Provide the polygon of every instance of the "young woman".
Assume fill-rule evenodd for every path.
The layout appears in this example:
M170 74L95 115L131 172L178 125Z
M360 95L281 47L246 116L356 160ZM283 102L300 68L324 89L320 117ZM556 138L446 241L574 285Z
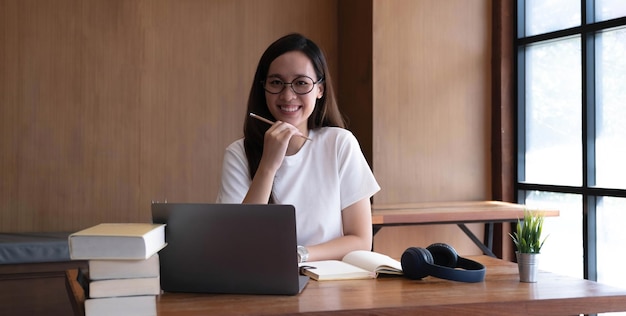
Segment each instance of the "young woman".
M346 129L335 99L332 83L324 55L316 44L300 34L289 34L272 43L262 55L257 68L249 97L244 125L244 138L236 141L226 148L224 159L220 191L218 195L218 203L287 204L295 205L296 210L298 253L301 262L331 259L340 259L349 252L357 249L370 250L372 241L372 231L370 198L380 189L362 153L356 137ZM271 125L253 117L248 114L252 113L275 122Z

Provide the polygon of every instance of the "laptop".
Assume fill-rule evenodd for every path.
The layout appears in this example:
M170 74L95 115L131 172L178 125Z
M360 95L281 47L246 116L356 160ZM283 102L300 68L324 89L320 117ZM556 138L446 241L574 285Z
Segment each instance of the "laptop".
M159 252L161 287L164 292L223 293L252 294L296 295L302 291L310 278L299 274L297 254L295 207L290 205L210 204L173 203L153 203L152 208L153 223L166 223L165 231L167 246Z

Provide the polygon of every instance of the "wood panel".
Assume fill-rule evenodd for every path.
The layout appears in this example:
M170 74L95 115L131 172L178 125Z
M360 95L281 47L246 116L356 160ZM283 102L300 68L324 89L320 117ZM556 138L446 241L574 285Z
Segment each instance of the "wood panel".
M374 203L386 204L420 202L477 200L488 200L491 194L490 171L490 1L483 0L419 1L402 0L396 1L374 0L373 17L373 118L373 170L383 189L375 196ZM481 252L464 238L455 225L440 225L429 227L384 228L376 237L377 249L396 256L410 245L426 247L433 242L446 242L455 246L460 253L477 254ZM471 225L474 232L479 236L483 233L481 225Z
M332 65L331 72L337 73L336 0L317 1L193 0L106 0L85 2L78 0L41 1L31 0L0 0L0 70L0 113L2 117L0 231L73 231L101 222L149 221L149 201L210 202L216 198L224 147L241 136L246 102L251 82L260 54L272 41L289 32L302 32L323 46Z
M487 1L410 1L374 1L374 120L373 124L375 164L373 168L384 190L376 196L376 203L419 202L453 200L485 200L491 192L489 180L490 150L490 38L489 33L490 8Z
M372 152L373 93L372 62L373 47L372 38L372 1L354 0L342 0L338 2L339 20L339 75L337 96L340 108L347 120L347 128L352 131L359 141L362 150L371 167L374 158Z
M0 175L0 231L73 231L103 221L149 221L149 201L206 202L215 200L224 147L240 136L250 81L261 53L275 38L292 31L302 32L318 42L326 53L339 89L339 99L383 189L374 198L374 203L399 203L490 199L489 109L490 82L490 2L486 0L414 1L373 1L201 0L115 0L79 1L0 0ZM395 253L410 245L427 246L430 241L449 242L464 254L479 251L466 246L457 227L382 229L375 241ZM472 227L478 235L482 227Z
M17 23L18 25L17 2L0 1L0 128L0 232L7 227L15 227L19 219L16 214L18 202L17 197L17 170L18 158L16 152L19 143L17 126L18 112L17 100L18 92L18 66L17 62L19 54L16 49L9 49L9 47L16 47L18 42ZM9 212L12 208L15 212Z

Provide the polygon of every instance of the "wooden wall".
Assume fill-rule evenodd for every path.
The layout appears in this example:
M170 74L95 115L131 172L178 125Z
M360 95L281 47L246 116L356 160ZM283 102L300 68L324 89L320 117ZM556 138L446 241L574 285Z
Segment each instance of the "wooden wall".
M373 133L374 167L383 188L389 188L376 195L376 203L387 203L432 201L484 199L490 188L490 52L490 8L485 1L473 0L421 1L403 0L385 1L374 1L374 58L373 63L374 109Z
M0 231L72 231L104 221L150 221L150 201L210 202L215 200L224 147L241 135L245 104L258 58L269 43L285 33L298 30L318 42L326 51L337 86L340 105L350 120L350 127L356 134L383 190L374 197L374 204L490 199L490 38L491 0L263 0L90 0L0 0ZM381 229L375 240L376 250L396 256L409 245L426 246L431 242L449 242L464 254L478 253L456 226ZM471 227L480 234L480 224Z
M373 168L383 190L375 196L374 204L416 202L482 200L491 198L490 166L491 56L490 49L491 1L479 0L414 1L410 0L373 0ZM382 229L376 237L375 245L398 257L409 245L425 247L434 242L447 242L464 254L480 254L480 250L467 239L455 225L441 225ZM472 228L479 237L483 234L482 224L473 224Z
M340 0L339 4L340 30L340 105L353 121L350 127L359 138L382 189L373 199L374 204L475 200L491 199L491 131L490 122L491 100L491 0L420 0L374 0L370 1ZM409 246L425 247L434 242L447 242L463 255L480 254L480 250L454 225L385 227L375 236L374 250L398 257ZM483 224L468 225L479 237L484 233Z
M336 0L285 1L227 0L216 1L194 0L110 0L94 1L72 0L0 0L0 126L2 132L0 148L0 231L72 231L104 221L150 221L150 201L212 202L216 199L223 149L241 135L246 103L253 75L262 52L272 41L289 32L302 32L318 42L326 51L334 73L337 65Z

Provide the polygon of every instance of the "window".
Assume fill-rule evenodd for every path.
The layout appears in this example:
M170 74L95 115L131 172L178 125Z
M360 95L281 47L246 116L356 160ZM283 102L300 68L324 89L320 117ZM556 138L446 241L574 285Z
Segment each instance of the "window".
M516 190L518 202L533 206L560 209L561 216L557 218L546 218L544 231L548 236L544 248L540 268L563 274L584 278L624 288L626 281L621 264L622 256L621 245L626 244L626 0L518 0L516 34L517 173Z

